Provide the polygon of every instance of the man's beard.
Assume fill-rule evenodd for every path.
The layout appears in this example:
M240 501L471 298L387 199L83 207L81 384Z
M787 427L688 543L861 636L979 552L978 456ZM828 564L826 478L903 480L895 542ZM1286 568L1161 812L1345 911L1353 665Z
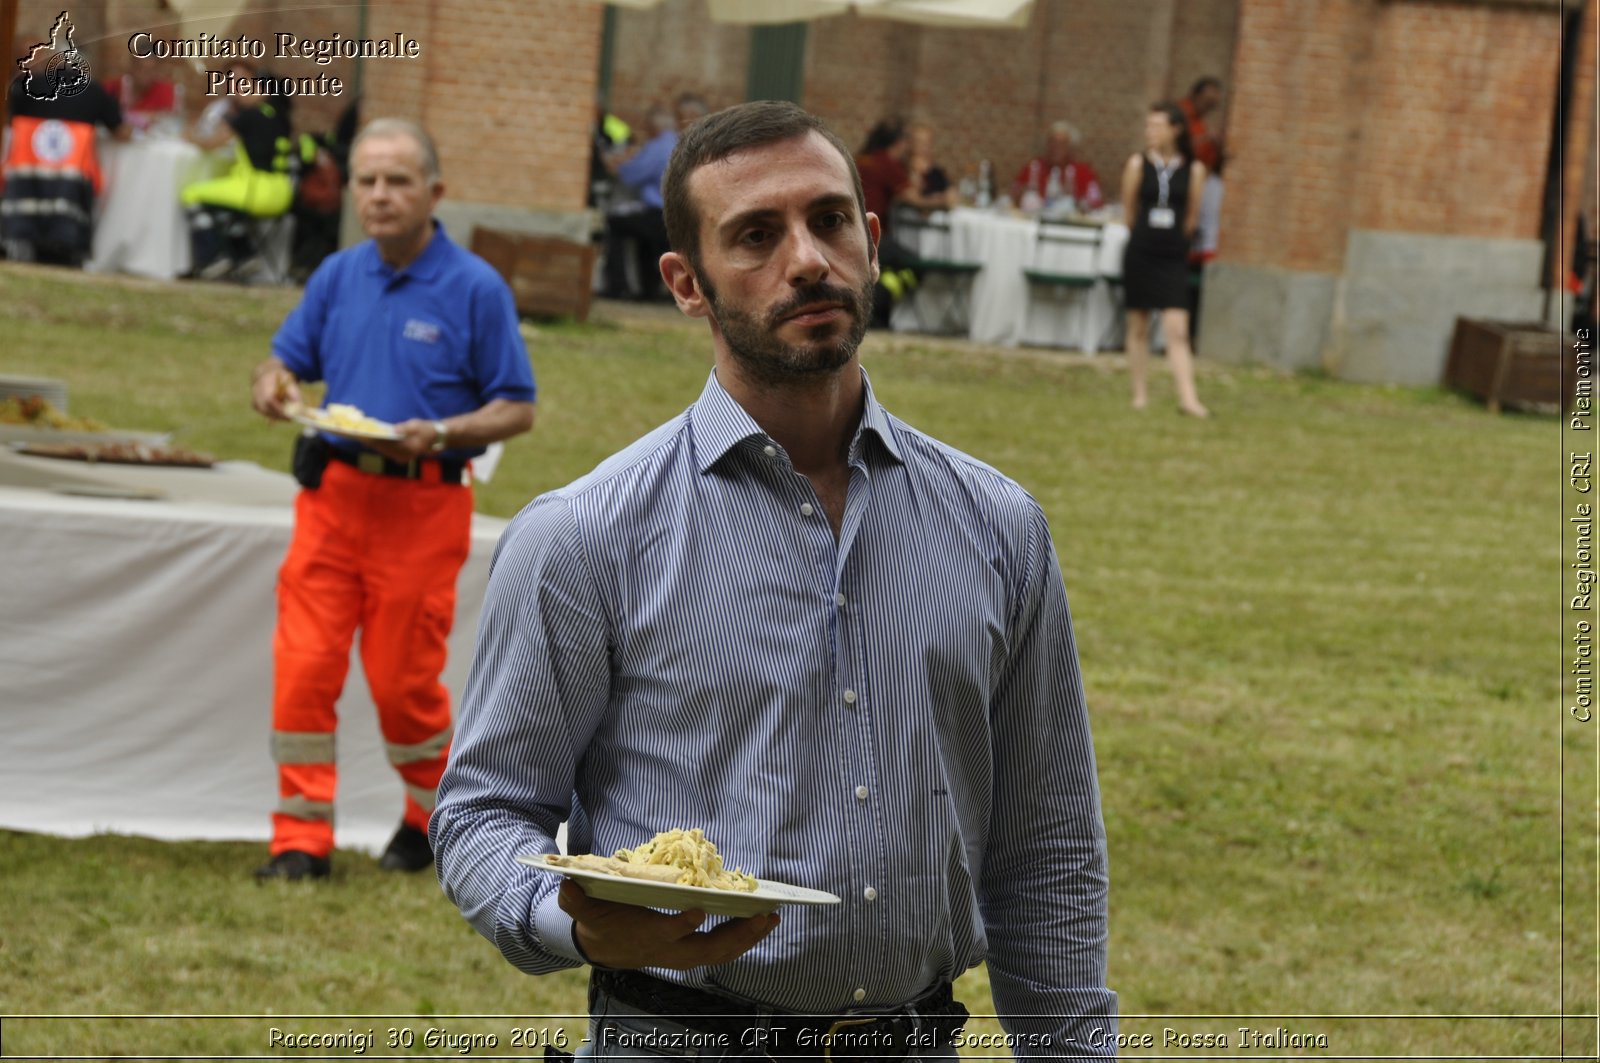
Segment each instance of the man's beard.
M849 363L865 335L873 303L874 282L869 279L858 291L824 282L796 289L789 300L765 314L764 321L740 308L723 304L702 270L696 271L712 314L730 351L751 377L768 386L792 385L833 372ZM813 327L816 341L798 346L781 341L776 334L784 318L806 305L820 302L839 303L851 321L846 333L829 342L825 337L837 327L831 323Z

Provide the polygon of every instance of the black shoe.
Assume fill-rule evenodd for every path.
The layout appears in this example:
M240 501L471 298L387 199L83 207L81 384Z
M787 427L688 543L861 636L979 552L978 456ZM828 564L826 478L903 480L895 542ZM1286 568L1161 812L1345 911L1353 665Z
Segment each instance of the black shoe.
M194 275L197 279L206 280L225 280L235 267L235 262L231 257L221 256L194 271Z
M425 833L403 822L390 840L380 860L380 865L383 870L416 872L432 866L434 859L432 849Z
M323 857L317 857L302 851L287 850L272 857L270 861L255 871L255 877L262 881L278 879L296 881L307 878L327 878L331 871L330 859Z

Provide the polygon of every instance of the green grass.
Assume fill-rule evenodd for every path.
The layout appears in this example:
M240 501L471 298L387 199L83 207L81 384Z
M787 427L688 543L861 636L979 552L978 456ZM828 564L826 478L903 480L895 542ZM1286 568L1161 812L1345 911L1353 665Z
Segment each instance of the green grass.
M1562 443L1555 419L1499 416L1440 391L1369 387L1202 363L1201 395L1218 416L1205 424L1176 416L1164 377L1144 414L1130 412L1120 361L872 336L864 356L880 398L900 416L1016 477L1047 509L1068 585L1096 738L1112 865L1111 983L1121 996L1127 1032L1197 1033L1279 1025L1329 1035L1331 1054L1549 1054L1561 1050L1559 1022L1161 1019L1181 1015L1549 1015L1595 1007L1593 734L1561 731L1559 594ZM247 878L262 846L0 835L0 1013L561 1015L583 1011L582 977L523 978L468 930L431 881L379 875L369 857L339 853L337 880L310 890L259 888ZM145 284L0 268L0 370L66 379L74 410L127 429L170 430L197 449L284 469L292 434L249 413L246 381L294 294ZM479 509L505 516L681 410L698 392L710 365L703 325L635 316L528 330L542 395L536 430L512 444ZM10 1020L4 1051L114 1053L150 1034L142 1020ZM265 1052L263 1021L163 1020L163 1051ZM959 984L973 1011L991 1011L981 970ZM1591 1023L1567 1029L1573 1044L1594 1043ZM316 1030L384 1025L326 1020ZM499 1029L467 1019L434 1026Z

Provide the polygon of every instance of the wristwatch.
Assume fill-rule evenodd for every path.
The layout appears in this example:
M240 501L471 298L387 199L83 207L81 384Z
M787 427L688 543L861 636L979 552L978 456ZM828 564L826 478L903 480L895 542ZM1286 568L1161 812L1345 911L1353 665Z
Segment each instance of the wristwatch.
M448 431L445 422L441 420L435 420L432 424L436 436L430 447L431 452L437 453L446 449L448 438Z

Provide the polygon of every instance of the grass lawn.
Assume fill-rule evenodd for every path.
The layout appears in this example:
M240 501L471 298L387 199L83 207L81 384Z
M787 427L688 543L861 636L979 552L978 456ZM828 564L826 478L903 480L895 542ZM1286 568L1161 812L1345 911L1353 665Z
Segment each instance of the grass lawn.
M1594 1012L1596 863L1593 734L1563 730L1560 615L1562 442L1556 419L1500 415L1440 391L1358 386L1201 362L1201 395L1218 416L1203 424L1175 415L1169 382L1158 375L1149 411L1131 412L1121 361L872 335L863 356L880 398L901 417L1016 477L1049 513L1072 604L1097 746L1112 867L1110 984L1121 993L1124 1032L1154 1037L1130 1055L1270 1055L1260 1042L1238 1048L1238 1027L1328 1037L1317 1055L1552 1055L1562 1051L1562 1021L1428 1018ZM510 1020L455 1018L581 1014L583 976L523 977L469 930L430 879L383 876L367 856L339 853L337 880L311 889L259 888L247 875L263 853L260 844L174 844L107 836L76 841L0 832L0 1014L328 1015L299 1021L307 1031L376 1030L378 1055L390 1025L418 1038L409 1054L458 1054L443 1037L494 1031L500 1053L514 1052ZM247 377L296 293L139 283L0 265L0 371L64 378L73 409L125 429L161 430L214 455L286 469L292 432L249 413ZM693 400L710 366L704 326L602 307L591 324L528 327L541 393L536 430L512 443L479 508L508 516L538 492L566 482ZM11 1019L2 1027L6 1055L169 1053L268 1053L269 1019ZM958 984L973 1012L992 1011L981 969ZM1570 1051L1595 1044L1591 1023L1564 1024ZM335 1015L449 1016L392 1022ZM1198 1044L1224 1032L1229 1048Z

